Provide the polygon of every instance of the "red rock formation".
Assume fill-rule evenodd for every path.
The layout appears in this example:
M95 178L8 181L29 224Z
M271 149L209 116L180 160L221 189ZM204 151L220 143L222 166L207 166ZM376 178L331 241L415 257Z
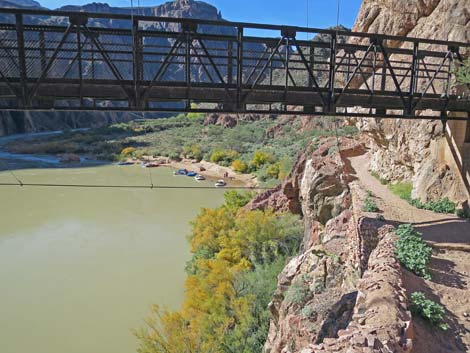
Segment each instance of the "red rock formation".
M470 126L460 122L449 122L446 130L441 121L403 121L380 119L360 119L357 125L362 131L372 137L372 154L371 169L382 177L391 181L407 181L413 183L413 197L426 201L447 197L457 201L465 201L469 196L462 179L467 173L470 180L470 163L461 163L470 158L470 146L464 142L465 130L470 128ZM360 9L353 31L466 42L470 42L470 0L428 0L424 1L394 0L364 0ZM387 44L397 47L407 47L402 42L397 41ZM418 88L423 88L427 83L427 79L419 79ZM363 81L357 80L354 85L359 86ZM395 90L393 84L386 89ZM456 157L462 161L455 163ZM465 56L470 53L460 53ZM447 140L452 141L450 145Z

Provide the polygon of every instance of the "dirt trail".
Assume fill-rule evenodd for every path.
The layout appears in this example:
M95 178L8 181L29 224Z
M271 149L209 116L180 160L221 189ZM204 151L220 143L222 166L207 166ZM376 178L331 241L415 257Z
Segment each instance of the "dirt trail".
M440 214L429 211L417 209L394 194L369 173L368 169L369 159L367 154L361 156L349 158L352 165L360 182L366 190L370 190L375 197L376 202L386 220L392 223L412 223L416 229L422 233L425 240L435 242L436 246L430 265L432 272L432 280L425 280L405 271L404 283L409 295L415 291L422 291L430 298L444 306L446 311L446 323L451 327L446 331L430 327L424 322L418 318L414 321L415 336L413 353L470 352L470 252L454 250L459 247L466 248L470 246L470 222L459 218L454 215Z

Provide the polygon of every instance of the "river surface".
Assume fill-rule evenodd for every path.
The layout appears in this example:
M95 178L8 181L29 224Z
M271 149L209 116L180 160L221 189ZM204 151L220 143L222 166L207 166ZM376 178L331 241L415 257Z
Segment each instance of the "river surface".
M154 303L177 309L183 300L185 275L184 266L189 257L189 247L186 237L190 230L189 221L195 218L201 207L217 207L223 202L223 190L169 189L165 190L45 188L0 186L0 353L134 353L138 343L130 331L143 325L143 320ZM132 166L101 165L92 167L27 169L16 170L15 174L24 182L32 183L149 185L148 169ZM152 173L154 185L198 185L212 186L213 182L208 181L198 184L193 178L173 176L170 168L153 168ZM14 182L12 174L0 171L0 182Z

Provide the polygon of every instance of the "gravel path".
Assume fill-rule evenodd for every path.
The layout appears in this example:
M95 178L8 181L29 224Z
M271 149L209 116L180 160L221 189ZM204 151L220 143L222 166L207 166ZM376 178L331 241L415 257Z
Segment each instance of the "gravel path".
M457 218L455 215L440 214L429 211L417 209L394 194L368 172L369 156L365 155L350 158L351 165L354 169L359 180L365 189L371 191L375 197L376 202L386 220L392 223L412 223L416 229L422 233L425 240L435 242L438 249L434 251L431 263L432 280L425 280L406 271L404 277L404 283L409 294L415 291L422 291L430 298L444 306L446 311L445 320L450 327L446 332L429 326L419 318L414 318L414 353L470 352L470 252L454 250L460 248L470 248L470 221Z

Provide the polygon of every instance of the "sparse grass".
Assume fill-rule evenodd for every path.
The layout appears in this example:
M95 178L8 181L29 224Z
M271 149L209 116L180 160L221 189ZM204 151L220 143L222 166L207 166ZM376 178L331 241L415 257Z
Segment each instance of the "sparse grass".
M437 303L433 301L426 298L424 293L420 292L413 292L411 295L411 311L414 315L418 315L431 324L431 325L439 327L443 330L448 330L449 326L443 322L445 312L444 307Z
M412 183L404 182L401 183L389 184L388 187L391 192L399 197L404 200L411 203L412 198L411 196L413 187Z
M417 199L412 199L412 191L413 187L412 183L402 182L404 183L389 184L388 186L391 192L412 205L417 208L422 209L433 211L439 213L452 213L456 212L456 204L447 198L448 197L424 203Z
M371 175L377 179L379 180L382 185L386 185L390 182L388 180L382 177L380 177L380 175L375 171L371 171Z

